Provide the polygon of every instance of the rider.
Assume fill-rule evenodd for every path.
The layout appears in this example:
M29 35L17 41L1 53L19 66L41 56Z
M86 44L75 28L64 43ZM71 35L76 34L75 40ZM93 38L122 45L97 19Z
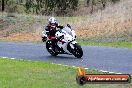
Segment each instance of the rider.
M57 28L62 29L63 29L63 26L61 26L58 24L56 19L54 18L56 17L50 17L49 19L49 23L48 24L45 28L45 31L43 31L44 35L42 38L42 41L45 42L48 36L49 39L54 41L55 42L58 40L55 36L56 31L57 33ZM44 34L44 32L45 32L45 33Z

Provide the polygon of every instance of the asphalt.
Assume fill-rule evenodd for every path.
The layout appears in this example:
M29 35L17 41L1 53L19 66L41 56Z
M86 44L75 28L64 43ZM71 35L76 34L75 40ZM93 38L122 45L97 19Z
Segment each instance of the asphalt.
M44 44L40 44L24 43L5 42L4 42L0 42L0 57L5 57L21 59L30 60L41 61L45 61L53 63L68 65L73 66L82 66L88 68L102 70L110 71L120 73L132 74L132 49L122 48L115 48L107 47L89 46L82 46L84 54L82 58L80 59L75 58L73 55L64 55L64 54L56 56L56 57L51 56L47 51Z

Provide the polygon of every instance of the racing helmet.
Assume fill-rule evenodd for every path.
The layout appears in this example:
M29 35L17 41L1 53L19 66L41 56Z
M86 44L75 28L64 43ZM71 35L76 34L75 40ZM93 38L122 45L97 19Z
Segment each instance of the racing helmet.
M56 17L50 17L49 20L50 31L56 32L54 31L56 31L56 27L58 24L56 19L54 18Z
M49 24L56 24L57 22L58 21L54 18L56 17L50 17L49 20Z

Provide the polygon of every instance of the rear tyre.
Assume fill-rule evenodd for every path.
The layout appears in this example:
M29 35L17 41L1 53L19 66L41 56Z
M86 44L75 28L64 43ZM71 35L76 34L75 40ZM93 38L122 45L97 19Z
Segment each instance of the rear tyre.
M57 56L58 54L59 53L55 52L55 47L53 47L53 44L51 40L48 40L46 43L46 48L49 53L53 56ZM50 48L51 48L51 49L50 50Z

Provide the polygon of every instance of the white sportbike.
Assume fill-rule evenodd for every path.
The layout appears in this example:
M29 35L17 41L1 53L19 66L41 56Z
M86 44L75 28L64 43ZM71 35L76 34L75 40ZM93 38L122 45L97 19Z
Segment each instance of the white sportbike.
M53 43L50 39L47 38L46 44L46 48L49 53L53 56L57 56L59 54L66 54L73 55L78 58L81 58L83 55L83 51L81 47L76 41L76 36L75 31L70 28L70 27L67 26L65 27L64 28L57 31L55 35L57 39L58 37L59 39L57 43Z

